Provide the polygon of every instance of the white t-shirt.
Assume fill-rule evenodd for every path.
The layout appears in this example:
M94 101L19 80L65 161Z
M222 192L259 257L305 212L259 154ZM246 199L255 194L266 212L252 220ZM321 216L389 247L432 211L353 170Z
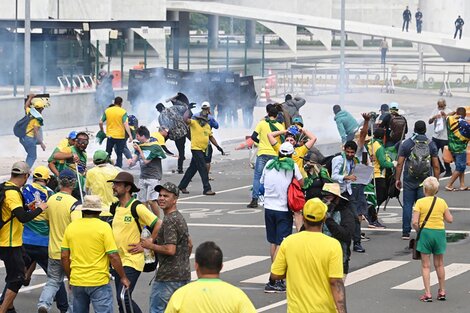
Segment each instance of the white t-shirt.
M261 184L264 184L265 191L264 196L264 208L277 211L281 211L285 212L288 211L287 202L287 190L292 180L293 173L289 171L282 170L278 171L275 169L267 170L269 169L265 168L275 160L269 160L266 164L264 169L260 180ZM294 164L294 172L295 178L299 181L303 179L297 164Z
M438 119L436 119L433 124L434 130L435 128L437 123L443 123L444 128L443 129L442 131L438 132L434 131L432 137L437 139L444 140L448 140L447 129L446 123L446 119L442 118ZM437 109L433 110L432 115L429 117L431 118L435 116L440 112L443 111L447 114L451 113L452 111L451 109L447 108L443 109L445 110L439 110Z

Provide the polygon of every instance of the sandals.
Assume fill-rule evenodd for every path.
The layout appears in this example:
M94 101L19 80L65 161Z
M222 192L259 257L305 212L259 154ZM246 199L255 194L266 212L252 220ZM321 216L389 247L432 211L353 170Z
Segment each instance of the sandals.
M443 292L440 290L438 290L438 294L436 298L437 300L442 301L446 301L446 295L445 291Z
M431 302L433 301L432 298L431 294L430 296L429 296L425 294L423 295L418 299L422 302Z
M463 187L458 188L458 191L465 191L469 190L469 187L467 186Z
M470 187L466 186L464 187L456 188L445 186L445 190L448 191L454 192L459 191L466 191L470 190Z
M454 192L452 191L457 191L457 189L452 187L445 186L445 190L447 191Z

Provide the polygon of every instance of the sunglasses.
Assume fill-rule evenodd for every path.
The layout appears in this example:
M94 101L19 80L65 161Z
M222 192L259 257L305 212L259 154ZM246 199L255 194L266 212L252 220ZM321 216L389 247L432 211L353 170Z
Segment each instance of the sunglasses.
M77 143L82 145L86 144L86 146L89 142L89 140L83 139L82 140L78 139L76 141Z

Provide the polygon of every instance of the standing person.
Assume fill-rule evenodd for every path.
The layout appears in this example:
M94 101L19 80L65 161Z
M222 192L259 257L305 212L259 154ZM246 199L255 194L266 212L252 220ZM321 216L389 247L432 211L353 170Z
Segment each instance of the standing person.
M254 171L252 193L252 197L251 202L246 206L249 208L254 208L258 207L258 201L260 185L260 179L265 166L268 161L276 157L277 154L269 141L267 134L276 131L283 130L286 128L282 124L276 121L278 110L273 104L266 105L267 117L256 125L255 129L251 135L251 139L258 144L258 151ZM279 143L283 142L281 135L278 139Z
M47 204L43 202L38 205L35 209L30 210L24 204L20 188L26 184L30 174L30 169L27 163L23 161L19 161L14 163L11 169L11 175L9 180L4 183L5 197L1 206L1 217L5 224L0 229L0 259L4 262L6 273L5 280L6 286L6 290L3 302L0 307L0 313L5 313L12 310L14 311L13 303L25 279L25 263L23 257L22 247L23 243L22 237L24 228L23 224L31 221L37 216L47 209Z
M251 129L253 122L253 115L254 107L256 106L257 102L258 95L256 93L253 88L247 95L241 95L242 99L241 100L242 112L243 116L244 126L247 129Z
M412 137L405 140L400 145L398 153L398 158L395 176L397 189L403 188L403 206L402 229L402 240L410 240L412 210L413 206L417 200L423 197L423 192L421 186L422 182L428 177L432 175L438 179L440 174L439 170L438 151L434 143L426 137L426 123L420 119L414 126L414 133ZM401 179L402 171L403 173L403 184Z
M158 204L164 213L164 219L155 243L151 239L142 239L142 247L155 251L158 258L158 266L150 297L150 313L163 313L165 310L172 294L179 288L187 284L191 279L191 273L189 259L191 252L192 244L187 225L183 216L177 209L177 202L179 195L179 189L175 184L168 182L164 184L155 186L155 191L159 193Z
M288 206L287 191L291 182L294 177L298 180L301 186L303 186L303 178L297 165L292 158L294 152L294 148L291 143L285 142L280 146L278 157L267 162L259 182L264 185L264 200L266 232L267 240L270 245L270 254L272 263L275 260L278 249L283 239L292 234L293 215ZM279 280L278 281L270 280L265 286L264 292L269 293L285 292L285 286L283 281ZM296 225L298 232L301 225Z
M282 105L283 109L288 113L291 119L291 121L296 117L301 117L300 113L299 112L300 108L305 105L306 101L305 99L299 96L297 96L293 98L292 95L288 94L285 97L285 101Z
M416 23L417 33L421 33L422 29L422 25L423 21L422 22L423 15L419 8L417 8L417 12L415 13L415 17Z
M106 121L106 134L107 138L106 151L110 157L114 148L116 155L116 166L122 168L122 156L124 148L126 145L126 131L129 137L128 141L132 143L132 134L129 125L127 112L122 107L123 98L119 97L115 97L114 104L106 109L99 123L99 127L101 131L104 131L103 125Z
M455 27L454 39L456 38L458 31L459 33L459 38L460 40L462 36L463 24L464 26L464 21L461 17L460 14L454 23Z
M165 311L167 313L218 313L222 312L231 313L256 313L256 310L248 297L241 289L223 281L220 278L220 274L223 264L223 254L221 249L212 241L206 241L198 246L195 255L195 269L198 277L197 281L192 282L180 288L173 293Z
M408 32L409 23L410 23L412 16L411 12L408 7L407 5L406 8L402 13L403 19L402 31L404 31L406 26L406 32Z
M384 37L381 42L380 44L381 54L381 64L385 64L386 62L386 55L388 51L389 47L388 43L386 39L386 37Z
M404 116L399 113L399 104L395 102L391 102L389 105L390 110L390 114L384 117L379 127L386 129L385 146L386 147L396 146L395 145L403 140L408 132L407 120Z
M449 143L448 139L447 120L447 115L453 111L446 107L446 100L442 98L437 101L437 108L433 110L428 122L429 124L433 124L433 131L434 129L432 140L435 144L438 150L440 150L443 152L444 147ZM444 177L450 177L452 174L451 165L443 160L444 166L442 164L441 160L439 160L440 170L440 174L445 172Z
M144 126L140 126L136 132L136 137L140 144L134 144L135 154L129 164L130 168L139 161L141 170L138 185L139 189L138 200L147 205L157 217L160 217L160 212L157 204L158 194L154 191L154 187L160 184L162 177L162 159L166 158L166 156L160 145L154 140L150 140L150 131Z
M445 188L448 191L456 191L454 190L464 191L470 189L465 184L465 171L467 164L467 147L470 137L463 135L460 130L461 128L470 129L469 123L465 120L466 116L466 109L463 107L459 107L454 114L447 117L447 131L449 142L449 150L452 154L455 164L455 169L448 183ZM454 189L453 186L458 177L460 184L459 189Z
M304 223L305 231L291 235L282 242L277 256L271 268L270 280L279 280L288 276L287 285L287 312L304 312L347 313L345 290L343 279L342 251L340 243L335 239L322 234L322 226L326 219L327 207L319 198L307 200L303 210Z
M71 131L67 137L59 142L59 144L55 147L48 160L48 167L57 178L59 176L59 172L63 170L65 167L65 163L66 163L65 159L57 159L53 156L55 156L57 152L60 152L69 147L70 147L74 146L76 141L78 132L76 131Z
M439 287L436 299L442 301L446 300L444 257L446 249L446 238L444 222L453 223L453 217L444 199L435 196L439 188L439 181L434 177L428 177L423 182L423 189L425 197L417 201L413 211L413 227L419 235L419 239L417 243L417 249L421 254L421 268L425 290L425 294L420 297L420 301L427 302L432 302L432 296L430 288L430 256L433 255L433 262L438 279ZM432 210L424 226L423 224L430 210Z
M211 128L208 122L208 117L204 115L201 115L194 120L185 115L185 121L190 128L191 138L191 148L192 158L190 164L178 186L182 193L187 194L190 192L186 189L194 176L198 171L201 178L203 186L203 195L212 196L216 194L213 190L209 182L209 178L205 158L205 153L208 149L209 141L213 143L220 152L224 155L223 151L212 134Z
M90 302L95 313L114 313L113 306L113 293L110 283L109 269L111 265L121 278L121 284L129 289L130 283L125 275L110 225L98 218L100 214L104 210L99 196L87 195L84 199L84 203L76 208L82 212L83 218L74 221L67 226L61 244L61 259L62 265L69 280L73 296L73 313L89 313Z
M124 273L129 280L131 285L129 291L131 297L140 275L144 268L144 251L140 243L141 234L139 230L145 227L152 229L151 238L155 238L161 224L161 222L156 215L151 212L146 206L138 202L134 204L137 200L131 195L139 191L134 182L134 178L130 173L122 171L114 178L108 181L112 183L114 195L118 198L114 212L110 212L114 217L112 223L112 227L115 240L124 269ZM112 270L112 274L115 278L116 295L120 313L124 313L123 304L119 296L123 286L121 282L121 276L117 271ZM125 299L126 312L130 312L130 305L132 305L134 313L141 313L141 310L135 301L131 302L126 292ZM135 216L132 212L135 211Z
M303 189L305 193L305 199L308 200L314 198L320 198L322 195L322 190L325 183L334 183L330 176L327 169L320 164L323 158L319 158L316 153L310 153L307 158L304 158L304 164L303 168L307 175L304 179L304 184Z
M333 105L333 111L335 115L334 119L343 144L347 141L353 140L355 135L359 128L359 125L356 120L349 112L342 110L341 105Z
M109 161L109 157L106 151L102 150L96 150L93 156L93 163L96 166L87 171L87 179L85 185L85 187L87 194L96 195L100 196L101 201L105 207L108 207L114 202L118 200L113 195L112 184L107 181L114 178L122 170L117 167L112 165Z
M72 221L81 217L81 212L74 211L78 204L78 200L71 195L76 183L76 175L71 169L64 169L59 176L59 181L60 191L48 199L47 204L49 209L46 213L45 218L49 223L50 230L49 235L47 282L43 289L39 298L38 307L38 313L46 313L48 312L65 277L65 272L61 262L61 245L64 233L66 228ZM69 308L68 312L72 312L72 303L69 302Z
M383 121L386 116L390 115L390 109L388 104L385 103L381 105L379 112L380 113L376 121L376 124L380 125L382 121Z
M44 152L46 148L43 139L42 127L44 124L43 118L41 113L47 105L46 99L40 98L35 98L35 94L30 94L27 99L24 106L25 115L29 116L30 120L26 127L25 136L20 138L19 141L23 146L27 154L26 162L31 169L34 164L37 157L37 150L36 146L40 144L40 146Z

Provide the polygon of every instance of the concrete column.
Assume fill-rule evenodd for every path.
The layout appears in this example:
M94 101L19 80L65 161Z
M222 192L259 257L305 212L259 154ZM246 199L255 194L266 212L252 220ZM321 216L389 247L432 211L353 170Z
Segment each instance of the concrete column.
M134 31L132 29L128 29L127 32L127 42L126 51L130 53L133 53L134 51L134 46L135 42L134 38Z
M190 21L190 13L188 12L179 12L179 30L180 46L183 47L187 47L188 41L190 37L189 31Z
M210 41L211 45L210 46L211 49L217 49L218 47L218 39L219 21L219 17L214 15L209 15L208 18L208 37Z
M255 46L256 40L256 21L252 20L246 20L245 23L245 39L249 48L253 48Z

